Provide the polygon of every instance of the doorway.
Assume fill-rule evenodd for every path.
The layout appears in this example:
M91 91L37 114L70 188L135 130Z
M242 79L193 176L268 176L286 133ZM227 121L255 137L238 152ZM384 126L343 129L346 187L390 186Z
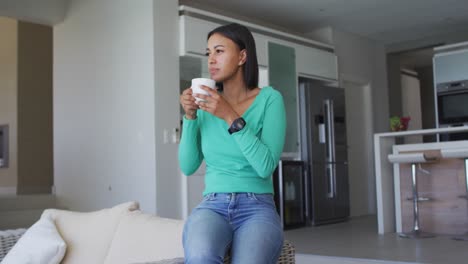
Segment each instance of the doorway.
M371 87L369 83L354 80L344 79L342 85L345 91L346 114L348 151L348 167L349 173L351 217L373 214L376 212L375 189L375 180L373 172L374 165L373 164L373 123L371 93Z

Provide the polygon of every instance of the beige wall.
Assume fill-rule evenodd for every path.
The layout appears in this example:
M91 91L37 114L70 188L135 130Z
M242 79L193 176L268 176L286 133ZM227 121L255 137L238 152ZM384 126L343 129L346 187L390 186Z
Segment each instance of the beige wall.
M9 124L9 168L0 168L0 193L15 192L17 183L17 142L16 138L17 132L17 64L17 33L18 23L12 19L0 17L0 103L0 124Z
M52 27L19 21L18 26L18 104L18 194L50 193L53 182L52 127Z
M9 167L0 169L0 194L15 194L50 193L53 184L52 127L52 27L44 26L0 17L0 124L9 124Z

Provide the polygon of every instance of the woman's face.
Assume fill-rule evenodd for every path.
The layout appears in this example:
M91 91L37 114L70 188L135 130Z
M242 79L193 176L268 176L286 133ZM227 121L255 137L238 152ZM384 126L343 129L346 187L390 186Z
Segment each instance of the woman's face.
M246 51L244 50L241 51L237 45L231 40L219 34L214 33L208 40L207 49L208 63L208 67L211 78L217 82L223 82L231 78L239 71L242 73L241 66L245 63L246 55Z

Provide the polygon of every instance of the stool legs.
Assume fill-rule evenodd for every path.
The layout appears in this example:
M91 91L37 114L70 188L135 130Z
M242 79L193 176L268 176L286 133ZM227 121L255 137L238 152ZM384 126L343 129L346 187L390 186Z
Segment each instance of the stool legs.
M433 234L421 231L419 227L419 209L418 204L419 200L417 188L417 175L416 164L412 162L411 166L412 180L413 203L413 229L411 232L405 233L400 233L399 236L405 238L428 238L436 236Z
M464 195L460 198L468 199L468 158L465 158L465 195ZM454 240L468 241L468 232L465 233L465 234L453 237Z

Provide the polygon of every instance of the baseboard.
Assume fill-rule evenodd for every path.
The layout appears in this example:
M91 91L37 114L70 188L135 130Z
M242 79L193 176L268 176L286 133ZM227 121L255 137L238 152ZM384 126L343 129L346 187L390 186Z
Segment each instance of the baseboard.
M16 195L17 189L17 187L16 186L2 187L0 185L0 196L9 196Z
M56 208L57 204L55 195L45 194L38 194L36 195L4 195L0 196L0 212L7 211L33 210L37 209Z
M17 187L17 191L18 195L25 195L44 194L52 194L52 187L47 185L46 186L42 185L39 185L35 186L19 186Z

